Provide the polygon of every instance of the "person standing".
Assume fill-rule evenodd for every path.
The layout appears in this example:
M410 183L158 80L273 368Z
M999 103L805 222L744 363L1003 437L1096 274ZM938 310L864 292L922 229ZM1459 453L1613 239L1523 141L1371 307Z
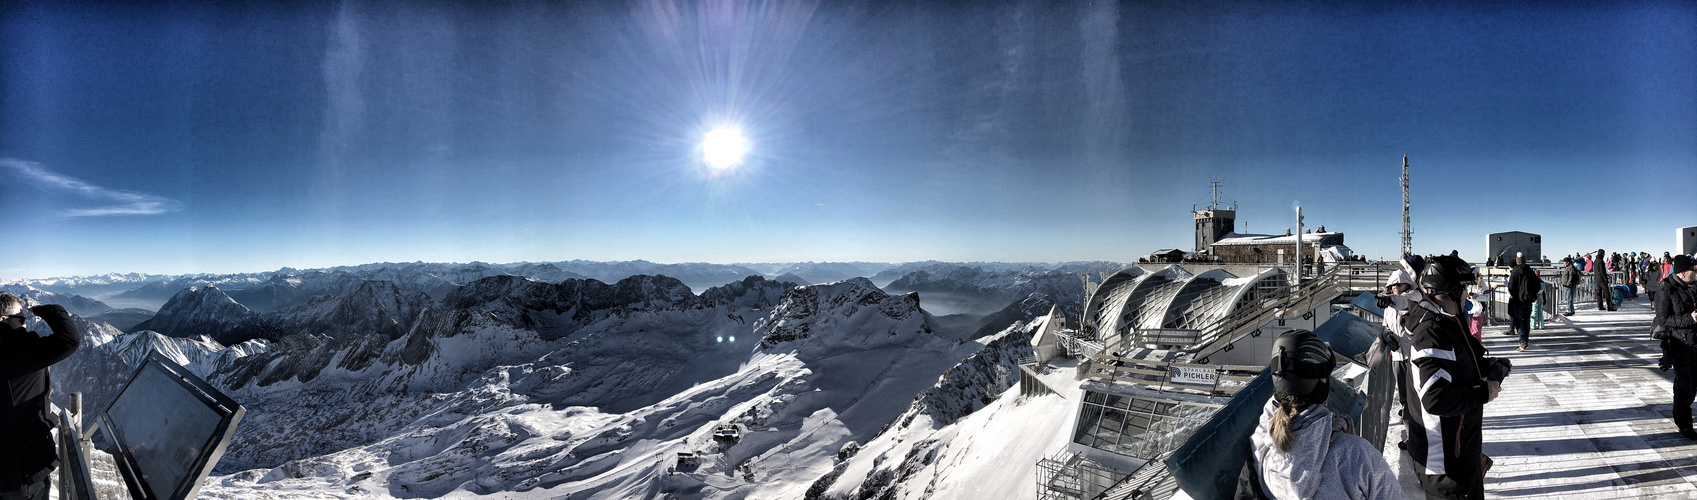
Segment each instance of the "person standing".
M1610 286L1609 273L1606 262L1607 256L1603 249L1598 249L1592 266L1595 280L1599 311L1613 311L1617 309L1612 300L1612 290Z
M49 410L50 385L47 367L70 356L80 345L80 336L68 313L59 305L40 305L30 309L31 313L45 321L54 333L43 338L25 328L24 303L18 296L0 292L0 314L4 315L0 330L0 376L5 382L0 384L0 439L0 498L8 500L46 500L48 495L48 477L57 464L56 446L51 433L57 420Z
M1416 304L1404 318L1404 325L1412 332L1411 367L1403 384L1410 404L1404 411L1405 427L1411 431L1405 447L1416 466L1419 481L1429 498L1478 500L1483 498L1485 465L1482 444L1482 412L1484 405L1497 397L1511 366L1503 359L1486 357L1483 345L1465 332L1460 318L1462 301L1467 285L1477 281L1475 271L1458 257L1441 256L1429 260L1420 281L1427 299Z
M1358 434L1349 418L1336 414L1324 404L1329 397L1331 373L1336 364L1331 348L1315 334L1306 330L1295 330L1275 340L1270 366L1275 394L1263 408L1259 424L1251 437L1252 455L1241 471L1235 499L1267 498L1296 500L1333 499L1365 500L1405 498L1391 469L1380 452Z
M1574 314L1574 297L1576 293L1577 286L1582 283L1582 276L1580 272L1577 268L1572 257L1567 257L1563 259L1564 266L1563 272L1560 279L1566 293L1566 315L1570 316Z
M1663 369L1667 370L1670 364L1674 372L1673 391L1673 420L1681 435L1692 440L1697 440L1697 430L1693 430L1692 413L1692 404L1697 394L1697 381L1693 381L1693 366L1697 356L1697 318L1697 270L1693 268L1693 259L1684 255L1674 256L1670 265L1670 277L1662 283L1662 292L1655 303L1655 326L1665 330L1666 335L1661 340L1663 352Z
M1657 293L1661 288L1662 263L1657 261L1653 257L1647 259L1644 272L1640 274L1640 280L1643 284L1645 292L1652 304L1654 304L1656 299Z
M1542 283L1536 272L1527 265L1523 255L1517 254L1515 261L1515 266L1511 269L1508 284L1509 291L1508 310L1511 320L1511 334L1519 334L1519 345L1517 351L1523 351L1529 346L1530 324L1533 303L1537 300Z

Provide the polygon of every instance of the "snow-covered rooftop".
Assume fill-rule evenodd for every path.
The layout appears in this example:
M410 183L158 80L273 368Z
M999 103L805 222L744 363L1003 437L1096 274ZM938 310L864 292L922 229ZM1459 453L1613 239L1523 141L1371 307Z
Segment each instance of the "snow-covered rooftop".
M1242 234L1233 232L1225 235L1213 245L1233 246L1244 245L1296 244L1298 235L1272 235ZM1307 233L1300 235L1304 243L1321 243L1323 239L1333 235L1342 236L1341 232L1325 232L1321 233Z

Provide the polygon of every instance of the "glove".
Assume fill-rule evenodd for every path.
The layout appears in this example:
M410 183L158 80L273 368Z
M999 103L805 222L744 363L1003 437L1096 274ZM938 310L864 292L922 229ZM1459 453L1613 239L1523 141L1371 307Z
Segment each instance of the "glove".
M1376 305L1381 309L1389 309L1394 303L1392 296L1388 295L1376 295Z
M69 317L68 312L61 306L57 304L42 304L29 308L30 312L34 315L46 319L50 318Z

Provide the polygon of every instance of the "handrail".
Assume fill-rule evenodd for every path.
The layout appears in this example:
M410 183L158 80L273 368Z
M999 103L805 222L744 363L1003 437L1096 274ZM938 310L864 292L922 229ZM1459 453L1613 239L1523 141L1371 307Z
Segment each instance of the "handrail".
M1191 353L1198 359L1204 359L1227 344L1234 343L1253 332L1262 324L1275 319L1279 312L1297 309L1312 310L1315 300L1323 297L1328 302L1337 296L1338 276L1341 270L1353 266L1334 266L1320 276L1296 286L1293 290L1274 294L1270 301L1262 301L1260 306L1241 309L1204 330L1196 345L1201 346Z
M56 443L61 466L58 490L60 500L96 500L91 471L83 443L87 441L79 429L80 413L73 413L71 409L60 409L58 413L59 421L59 435ZM80 406L80 393L74 393L73 398L73 406Z

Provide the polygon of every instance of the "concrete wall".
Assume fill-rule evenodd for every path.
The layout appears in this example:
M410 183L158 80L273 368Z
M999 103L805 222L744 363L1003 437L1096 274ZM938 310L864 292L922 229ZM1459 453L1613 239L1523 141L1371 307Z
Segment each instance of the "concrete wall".
M1232 264L1262 264L1268 266L1278 263L1278 250L1283 249L1285 253L1286 265L1292 264L1295 258L1296 244L1267 244L1265 245L1217 245L1212 248L1213 254L1219 257L1222 262ZM1304 259L1311 260L1319 251L1321 244L1309 244L1304 247ZM1261 253L1255 253L1258 248Z
M1278 266L1270 265L1215 264L1199 263L1175 264L1192 274L1198 274L1215 269L1222 269L1240 278L1254 276L1263 271ZM1166 268L1169 264L1152 263L1154 264L1136 264L1135 266L1152 273ZM1291 267L1287 265L1287 270Z

